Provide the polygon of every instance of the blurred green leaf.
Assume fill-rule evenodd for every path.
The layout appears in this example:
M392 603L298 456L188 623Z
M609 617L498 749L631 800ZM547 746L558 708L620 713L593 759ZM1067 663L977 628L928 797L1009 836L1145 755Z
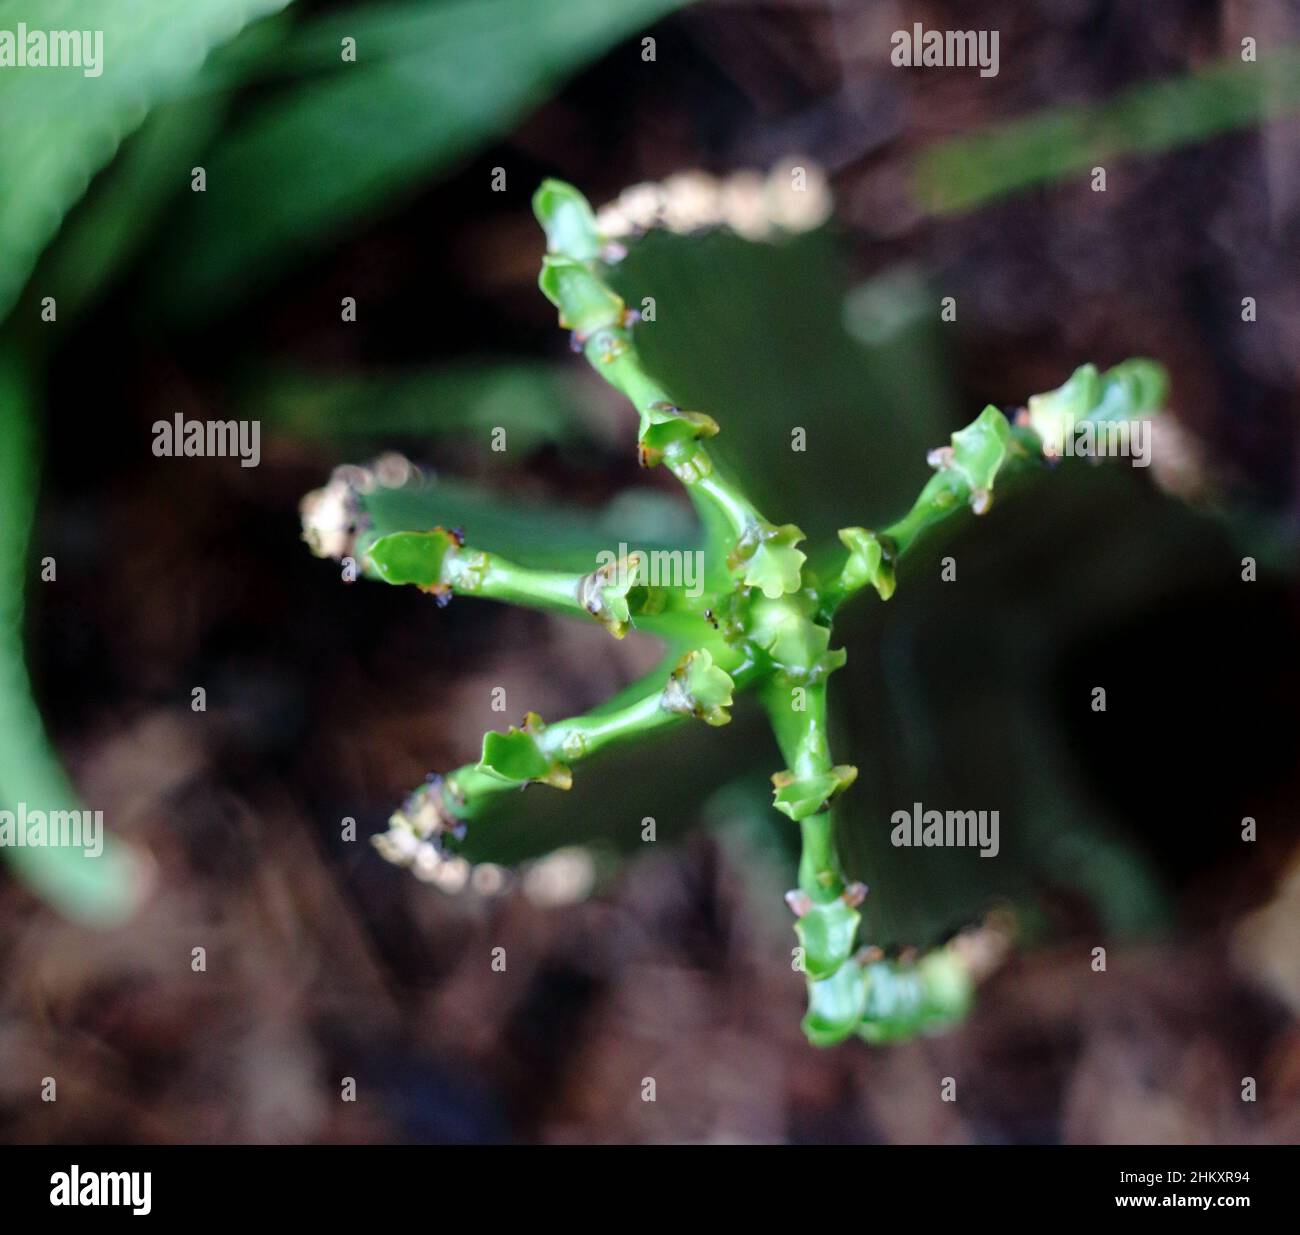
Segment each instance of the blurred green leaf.
M616 550L620 543L643 549L693 547L700 533L688 506L656 492L631 492L597 510L522 501L459 481L434 479L393 489L378 488L361 499L377 535L441 527L462 529L475 548L505 555L520 565L542 569L590 570L597 553Z
M490 731L484 735L478 768L496 778L521 784L532 781L567 785L570 781L569 771L563 764L549 759L541 752L531 732L512 727L507 733Z
M105 288L147 240L169 201L188 188L188 177L180 170L192 167L206 143L222 124L226 113L224 98L194 95L157 106L139 130L128 139L116 160L105 170L83 202L70 213L59 236L37 269L41 293L56 297L61 318L86 311L94 297Z
M1143 83L1106 102L1052 109L972 135L937 144L923 153L916 169L916 196L923 207L935 213L962 212L1009 193L1083 172L1127 154L1152 153L1199 141L1300 107L1300 50L1286 48L1251 64L1234 57L1187 76Z
M1010 443L1010 429L1007 419L996 407L988 406L973 422L951 436L953 456L952 465L965 479L972 491L992 489L996 475L1006 458Z
M852 952L861 915L840 897L829 902L814 905L795 922L795 933L805 950L804 963L806 972L814 979L823 979L834 973Z
M853 1032L861 1020L866 1007L868 983L865 970L859 964L841 964L832 975L824 979L808 981L809 1006L802 1023L804 1033L814 1045L829 1046L843 1040Z
M476 434L485 442L494 428L505 427L511 449L529 451L542 444L576 442L586 436L580 412L585 402L590 403L590 389L570 367L504 360L460 363L433 370L324 375L318 372L278 371L256 373L244 400L249 415L268 428L309 438L368 439L391 442L395 436L442 437L455 433Z
M893 326L869 346L850 333L850 273L828 228L770 245L754 244L723 232L692 238L655 233L634 245L616 272L619 289L629 305L654 296L657 319L636 326L636 343L646 368L666 386L677 405L709 414L721 428L709 451L734 474L744 476L747 491L763 513L777 525L794 516L809 539L808 554L849 522L868 526L894 516L915 497L916 466L923 468L926 450L944 441L961 414L948 379L937 312L913 312L926 293L923 282L889 281L898 311Z
M146 0L89 7L74 0L0 0L0 28L14 30L23 21L32 29L103 29L103 59L101 75L89 77L79 68L9 68L0 73L0 116L3 120L3 139L0 143L0 318L7 314L40 255L58 229L66 212L83 194L92 176L113 158L122 140L142 123L150 107L175 94L198 69L209 51L254 19L283 8L289 0L189 0L181 6L170 0ZM174 174L181 180L190 169L177 167Z
M216 148L208 164L208 192L194 197L159 267L159 294L167 312L192 314L221 308L263 277L433 177L484 142L505 134L527 111L546 99L561 80L639 29L681 6L684 0L569 0L559 5L526 0L453 0L445 3L392 5L333 16L317 30L295 35L295 64L314 67L318 72L268 101ZM342 62L340 38L357 39L357 62Z
M14 811L23 802L30 811L80 810L75 794L47 740L42 719L34 701L25 662L23 632L25 580L28 576L27 552L36 499L37 456L31 413L34 400L30 374L10 350L0 354L0 803ZM80 849L55 847L4 847L0 852L34 889L67 916L91 923L121 920L134 906L141 888L136 861L128 848L105 835L103 852L93 858Z

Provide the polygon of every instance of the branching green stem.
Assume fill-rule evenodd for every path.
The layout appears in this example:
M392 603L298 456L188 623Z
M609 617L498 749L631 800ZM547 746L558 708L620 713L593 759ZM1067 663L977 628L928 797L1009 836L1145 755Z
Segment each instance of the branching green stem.
M444 602L455 593L593 617L618 636L633 628L663 637L673 651L662 669L598 712L548 725L531 712L517 729L485 735L480 760L427 783L408 799L376 842L386 857L422 871L436 864L469 822L503 794L535 782L568 789L572 765L607 747L693 717L713 726L727 723L734 694L752 687L761 699L787 767L772 777L775 808L799 826L802 846L797 887L788 894L810 1001L803 1028L810 1041L824 1046L854 1034L875 1043L944 1027L963 1016L983 966L968 936L918 957L889 958L858 941L865 885L847 881L837 852L834 801L857 777L855 766L833 763L828 726L827 678L846 661L845 651L830 647L832 617L842 603L869 585L885 600L896 589L896 563L933 527L966 508L982 515L991 505L995 486L1016 471L1042 469L1078 425L1109 429L1155 411L1164 400L1165 374L1152 361L1131 360L1103 374L1085 364L1060 389L1033 398L1011 418L992 406L928 457L934 473L909 511L881 532L846 526L828 575L806 570L798 526L772 524L757 511L736 481L720 473L703 442L719 431L711 417L679 408L639 360L633 330L636 320L605 279L599 259L606 249L587 201L570 186L547 180L533 200L548 243L539 284L597 372L626 396L639 415L638 454L643 466L666 465L686 487L704 525L707 585L693 594L645 575L642 554L607 559L585 574L526 568L464 545L459 533L437 527L348 537L368 573L395 584L412 583ZM320 525L307 528L315 549L325 552Z

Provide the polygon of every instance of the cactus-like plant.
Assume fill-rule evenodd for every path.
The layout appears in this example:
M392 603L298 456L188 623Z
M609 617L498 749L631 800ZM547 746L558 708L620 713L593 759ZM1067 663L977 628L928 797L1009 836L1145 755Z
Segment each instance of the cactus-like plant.
M1042 468L1071 427L1087 420L1096 428L1150 414L1161 405L1167 384L1162 368L1149 360L1129 360L1103 373L1085 364L1059 389L1037 396L1009 416L992 405L928 457L934 472L907 514L883 530L843 527L837 545L806 555L797 525L773 523L715 463L705 443L720 429L706 414L682 409L641 364L635 341L636 320L601 272L620 250L608 243L583 195L553 179L541 185L532 203L548 241L539 284L594 370L626 396L639 416L637 443L642 466L666 466L686 488L704 528L704 585L689 590L647 575L645 555L633 552L581 574L527 568L475 547L460 531L438 526L381 527L372 473L346 468L303 502L305 537L319 555L352 557L363 574L393 584L412 584L444 603L452 596L479 596L598 621L616 638L633 629L661 637L673 652L662 668L591 714L548 723L530 712L518 727L485 735L479 761L430 779L407 799L375 842L384 857L428 875L445 861L488 802L533 781L567 790L574 766L609 745L690 720L722 726L737 693L753 690L766 712L786 766L772 776L775 808L799 828L802 845L797 887L787 895L802 953L809 1005L802 1027L811 1042L825 1046L855 1034L872 1043L948 1026L969 1006L980 950L961 936L918 957L890 958L858 941L863 885L847 881L836 852L834 801L856 779L856 767L834 762L827 722L827 679L846 661L846 651L831 647L832 623L839 608L869 586L885 601L894 593L897 564L926 530L968 508L978 516L989 509L995 489L1013 471Z

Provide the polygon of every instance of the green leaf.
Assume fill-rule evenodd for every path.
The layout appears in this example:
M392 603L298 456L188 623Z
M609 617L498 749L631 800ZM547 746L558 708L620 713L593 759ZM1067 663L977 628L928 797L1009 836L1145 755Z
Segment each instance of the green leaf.
M885 961L866 966L867 997L859 1033L863 1039L873 1044L901 1041L921 1032L933 1032L958 1022L968 1011L973 995L973 983L967 967L959 955L949 948L939 948L925 954L917 963L907 965Z
M14 354L0 353L0 520L0 801L7 810L26 802L28 810L56 811L81 809L76 794L48 740L25 663L23 634L25 581L29 578L28 551L36 501L37 451L32 419L34 399L30 375ZM145 886L139 861L130 846L107 835L102 853L92 858L82 849L62 847L0 847L0 853L28 884L68 918L96 924L119 923L136 908Z
M532 782L544 783L563 789L571 788L572 778L567 766L548 757L541 749L536 740L536 734L544 728L540 718L530 712L522 729L511 727L506 733L490 732L484 736L478 769L502 780L521 783Z
M1100 375L1092 364L1081 366L1060 388L1030 397L1027 406L1028 423L1042 441L1045 454L1059 454L1077 424L1086 420L1100 423L1129 420L1153 413L1163 407L1168 391L1168 374L1161 364L1144 358L1135 358L1120 363Z
M574 72L632 34L681 6L683 0L570 0L554 5L529 0L453 0L444 4L394 3L323 19L329 36L300 31L306 50L298 62L314 71L300 82L273 92L213 151L208 163L208 191L189 204L158 264L158 311L190 316L226 307L250 287L381 211L390 209L488 142L505 135ZM357 62L341 62L338 39L343 33L357 38Z
M808 1009L802 1021L803 1033L814 1046L828 1046L843 1041L858 1028L866 1004L867 982L863 968L851 961L842 965L831 975L823 979L808 978Z
M866 997L859 1035L873 1044L903 1040L924 1028L924 982L916 968L882 960L862 969L866 980Z
M710 652L705 649L696 649L684 654L671 674L662 696L662 706L667 710L694 716L713 726L728 724L731 718L727 709L731 706L735 684L726 672L714 664Z
M439 527L427 532L400 532L381 537L370 546L367 553L381 579L393 585L415 584L425 589L445 587L442 577L443 563L449 551L459 546L453 534Z
M679 406L707 411L724 429L708 446L719 471L743 478L746 493L760 512L797 522L810 543L799 546L807 553L829 540L836 559L843 558L833 534L849 522L881 527L916 497L914 463L958 423L945 335L928 307L932 297L918 274L911 290L888 289L891 306L906 306L906 322L875 345L865 346L845 329L845 264L832 229L824 228L771 245L748 242L724 231L683 236L658 231L634 242L611 276L628 306L654 296L658 320L636 328L636 344L643 366ZM789 443L795 425L807 430L803 453L773 447L778 440Z
M625 309L624 302L582 263L566 256L549 254L544 257L539 282L540 289L559 311L560 325L585 338L602 329L622 325Z
M174 199L189 191L189 180L177 175L177 167L188 168L201 162L201 152L226 119L226 99L196 91L156 107L141 128L125 142L116 160L96 179L85 201L70 213L59 236L39 265L34 285L57 300L60 319L84 312L145 245Z
M652 466L677 445L703 438L715 436L719 431L718 423L707 414L683 410L667 402L656 402L642 410L638 439L643 448L642 461Z
M744 585L758 587L768 599L776 599L785 594L797 592L802 585L802 568L807 556L795 546L805 538L802 531L792 523L777 527L762 525L755 528L749 538L737 545L736 553L745 565L743 579Z
M458 433L479 442L487 440L496 426L507 429L511 457L516 450L529 451L542 444L586 441L589 431L584 422L584 399L590 405L589 390L565 367L501 359L460 362L428 369L329 372L319 370L275 369L254 371L242 396L249 417L262 421L264 430L291 433L307 438L370 439L382 444L396 435L445 438ZM504 462L505 453L487 451L482 457L484 463Z
M597 554L621 543L635 544L644 550L690 548L698 544L698 526L694 524L687 509L667 496L644 491L628 492L601 509L517 500L460 480L419 478L399 488L376 487L359 498L376 536L417 529L463 527L477 549L505 555L519 564L536 568L587 571Z
M857 777L858 769L851 765L837 765L827 773L797 778L793 772L787 770L773 774L771 778L774 786L774 805L777 810L796 821L821 813L835 798L852 784Z
M868 583L872 585L883 600L889 600L896 588L896 578L892 552L888 552L875 532L859 527L851 527L838 530L839 539L849 551L849 558L841 572L841 584L845 591L855 591Z
M795 922L795 931L804 949L804 966L809 977L815 980L824 980L851 959L861 915L839 896L830 902L816 904Z
M530 736L516 729L512 729L505 734L490 732L484 736L479 767L503 779L520 782L541 779L549 772L549 761L543 756Z
M1096 405L1092 412L1093 418L1104 421L1128 419L1157 411L1163 407L1167 397L1169 382L1167 371L1157 362L1143 358L1133 358L1116 365L1102 375Z
M546 179L533 195L533 211L546 234L548 253L561 254L581 262L593 260L600 255L601 243L594 213L586 198L573 186L555 179Z
M633 589L642 586L647 572L645 555L633 552L625 557L606 564L582 577L578 590L578 602L617 638L623 638L627 633L631 619L629 596Z
M1042 183L1090 171L1097 164L1111 165L1117 157L1132 152L1152 153L1190 143L1300 107L1300 52L1290 46L1272 54L1266 51L1257 63L1243 63L1237 54L1182 76L1140 82L1108 100L1040 111L1029 116L925 149L918 164L917 195L924 207L939 213L970 210L986 201Z
M1032 396L1028 399L1027 408L1030 425L1047 448L1058 448L1069 434L1075 422L1087 416L1097 404L1101 390L1101 382L1096 367L1090 363L1078 368L1062 386L1048 392Z
M752 604L749 622L750 639L771 657L776 666L800 678L819 680L847 662L847 654L844 649L829 650L830 629L811 620L789 600L772 601L763 596Z
M1009 422L999 409L990 405L969 426L951 435L952 453L950 466L966 479L972 494L972 502L978 512L987 498L982 499L977 495L988 495L992 491L997 473L1007 458L1011 440L1011 431Z
M956 1022L964 1017L970 1006L974 993L974 983L968 966L952 948L941 948L926 953L916 965L924 984L926 1015L932 1024Z
M21 20L35 28L80 30L88 26L103 30L102 73L90 78L77 69L7 68L0 70L0 113L4 118L5 139L0 145L0 318L7 314L41 253L58 229L66 212L83 194L92 176L113 158L122 140L142 123L152 105L181 91L214 46L234 36L247 23L283 8L289 0L191 0L180 6L169 0L152 0L96 6L94 21L88 23L84 5L76 0L46 0L40 5L14 0L0 0L0 29L14 31Z

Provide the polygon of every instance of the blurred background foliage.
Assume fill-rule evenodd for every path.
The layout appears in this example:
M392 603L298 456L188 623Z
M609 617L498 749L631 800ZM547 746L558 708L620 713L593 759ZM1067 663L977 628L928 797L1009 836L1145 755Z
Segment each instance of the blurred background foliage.
M956 1040L1022 1078L1024 1108L990 1088L974 1124L955 1131L844 1103L848 1073L907 1090L908 1062L792 1063L749 1079L787 1114L671 1111L674 1122L645 1130L601 1086L667 1051L675 1030L730 1013L696 1060L709 1087L737 1033L749 1059L790 1050L800 993L785 960L794 836L769 803L777 753L744 707L726 731L682 731L583 768L570 795L529 791L470 837L475 857L507 864L582 844L603 896L542 917L515 897L445 899L371 857L363 839L425 774L475 757L482 729L588 709L655 662L654 647L462 600L444 611L376 585L347 589L297 541L296 500L337 465L400 448L429 478L417 510L527 562L581 565L599 547L689 541L694 528L674 486L636 469L627 414L570 354L534 284L541 246L527 203L540 177L558 173L603 203L629 184L697 166L721 174L794 156L827 171L837 206L828 226L766 245L716 233L646 237L619 269L629 303L656 298L644 355L682 400L719 420L718 454L749 478L760 507L817 537L894 518L925 482L924 454L989 401L1011 408L1082 364L1150 353L1173 371L1172 427L1151 469L1064 467L920 551L887 606L862 599L836 632L850 659L834 680L837 756L862 770L842 812L845 862L873 888L864 911L881 944L925 944L1007 902L1046 965L1099 939L1168 950L1111 998L1142 1004L1146 974L1182 974L1191 947L1218 957L1185 998L1238 999L1237 1020L1205 1031L1231 1071L1278 1027L1300 980L1269 951L1228 975L1228 941L1246 909L1267 905L1294 850L1296 441L1300 174L1293 18L1277 5L1249 24L1234 3L863 6L425 0L383 4L144 0L132 5L0 2L0 26L104 28L106 72L0 71L0 792L6 804L74 801L62 764L123 840L110 862L31 850L20 873L67 915L130 927L50 937L96 958L63 970L31 934L48 918L16 885L5 890L14 983L4 1004L18 1058L67 1057L70 1037L107 1044L114 1062L73 1052L96 1107L62 1134L124 1126L141 1138L618 1138L1088 1137L1133 1125L1070 1094L1092 1057L1061 1008L1082 995L1087 960L1038 1002L1031 958ZM912 24L1003 31L1001 76L890 68L888 34ZM1001 811L1002 856L889 847L888 815L913 803ZM262 421L262 466L153 458L150 424L173 415ZM366 1031L373 1124L344 1130L319 1097L331 1060L354 1056ZM196 924L215 922L219 951L265 953L203 996L176 987ZM463 958L501 936L525 954L523 988L501 1009ZM192 1031L205 1015L240 1066L199 1063ZM1229 1126L1190 1096L1169 1129ZM1137 1035L1163 1066L1178 1058L1149 1013ZM644 817L682 856L643 856ZM1037 1064L1012 989L1043 1028ZM194 1087L215 1067L221 1099L195 1106ZM1245 855L1237 833L1246 814L1266 824ZM457 1055L474 1061L473 1086L451 1080ZM1108 167L1107 193L1088 190L1094 160ZM1262 562L1258 584L1239 580L1246 553ZM1259 65L1240 62L1245 34L1259 38ZM192 686L208 689L209 713L188 711ZM958 582L939 582L942 554L957 557ZM1108 712L1088 710L1092 686L1108 687ZM275 1067L277 1102L252 1096ZM496 685L508 688L509 715L489 710ZM15 1108L13 1136L43 1135ZM44 556L57 559L58 583L38 582ZM1252 971L1275 1003L1249 1003Z

